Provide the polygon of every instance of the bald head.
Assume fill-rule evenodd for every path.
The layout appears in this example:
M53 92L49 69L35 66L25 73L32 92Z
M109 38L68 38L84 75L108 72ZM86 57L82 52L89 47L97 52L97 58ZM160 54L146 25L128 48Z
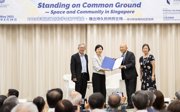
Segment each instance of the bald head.
M125 53L126 52L128 48L126 43L121 43L120 45L120 49L121 53Z
M121 99L120 96L116 94L113 94L109 96L108 103L111 108L118 108L119 105L120 107L120 103Z

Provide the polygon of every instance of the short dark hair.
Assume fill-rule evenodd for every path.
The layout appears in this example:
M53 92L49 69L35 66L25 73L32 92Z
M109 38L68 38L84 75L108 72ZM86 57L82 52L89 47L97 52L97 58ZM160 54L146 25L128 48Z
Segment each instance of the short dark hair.
M112 108L118 108L120 105L121 97L119 95L113 94L111 96L110 94L108 101L108 105Z
M105 100L104 96L102 94L98 92L99 93L94 93L90 96L88 101L91 109L95 109L96 108L100 109L104 106Z
M74 112L74 108L72 103L68 100L64 99L64 100L59 101L56 106L55 108L55 112Z
M4 102L7 97L8 96L2 95L0 95L0 108L2 106Z
M143 44L142 49L146 46L148 47L148 51L150 51L150 48L148 44Z
M167 109L168 111L175 112L180 112L180 101L178 100L176 100L171 103L169 105Z
M63 92L62 89L58 88L54 88L54 90L56 90L60 95L62 100L63 96Z
M165 108L164 100L164 96L162 92L158 90L154 91L154 93L156 96L155 102L153 103L153 107L157 110L161 110Z
M132 101L134 105L138 110L142 110L147 108L149 104L149 99L147 93L144 91L138 91L133 94L132 95Z
M10 96L5 99L7 100L4 100L3 106L1 108L0 112L10 112L19 102L17 97L13 95L14 96Z
M99 44L95 46L95 52L98 48L102 48L103 51L103 46Z
M63 96L63 93L61 89L59 88L54 88L56 89L52 89L48 91L46 95L47 101L48 104L50 108L55 108L56 105L59 100L62 100Z
M13 103L10 103L2 105L1 109L0 107L0 112L11 112L11 111L16 105L13 104Z
M8 96L15 95L13 96L19 97L19 91L15 89L9 89L8 92Z
M43 112L41 111L43 110L45 105L45 101L43 97L39 96L33 99L33 103L37 106L39 112Z
M154 93L152 91L148 90L146 92L148 96L149 100L150 101L149 106L152 106L154 102L156 97Z

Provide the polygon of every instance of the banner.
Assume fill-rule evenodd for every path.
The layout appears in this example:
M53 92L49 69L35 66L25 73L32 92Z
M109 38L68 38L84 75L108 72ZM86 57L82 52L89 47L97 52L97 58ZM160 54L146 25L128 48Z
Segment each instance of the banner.
M119 24L140 23L180 23L180 0L0 0L0 24Z

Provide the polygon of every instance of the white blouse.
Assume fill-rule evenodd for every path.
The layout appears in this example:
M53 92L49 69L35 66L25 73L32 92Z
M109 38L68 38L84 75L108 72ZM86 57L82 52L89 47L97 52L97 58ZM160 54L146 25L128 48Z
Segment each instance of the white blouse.
M93 73L104 74L105 74L105 71L99 71L103 68L101 67L104 57L105 56L98 57L100 56L95 55L92 59L93 71Z

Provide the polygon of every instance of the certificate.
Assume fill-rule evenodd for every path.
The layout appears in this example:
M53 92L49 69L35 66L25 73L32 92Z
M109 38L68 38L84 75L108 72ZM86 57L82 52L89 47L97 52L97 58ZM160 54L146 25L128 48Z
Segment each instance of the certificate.
M109 57L105 57L102 63L101 67L103 68L112 70L117 69L119 68L122 62L123 58L124 57L122 57L115 59Z

